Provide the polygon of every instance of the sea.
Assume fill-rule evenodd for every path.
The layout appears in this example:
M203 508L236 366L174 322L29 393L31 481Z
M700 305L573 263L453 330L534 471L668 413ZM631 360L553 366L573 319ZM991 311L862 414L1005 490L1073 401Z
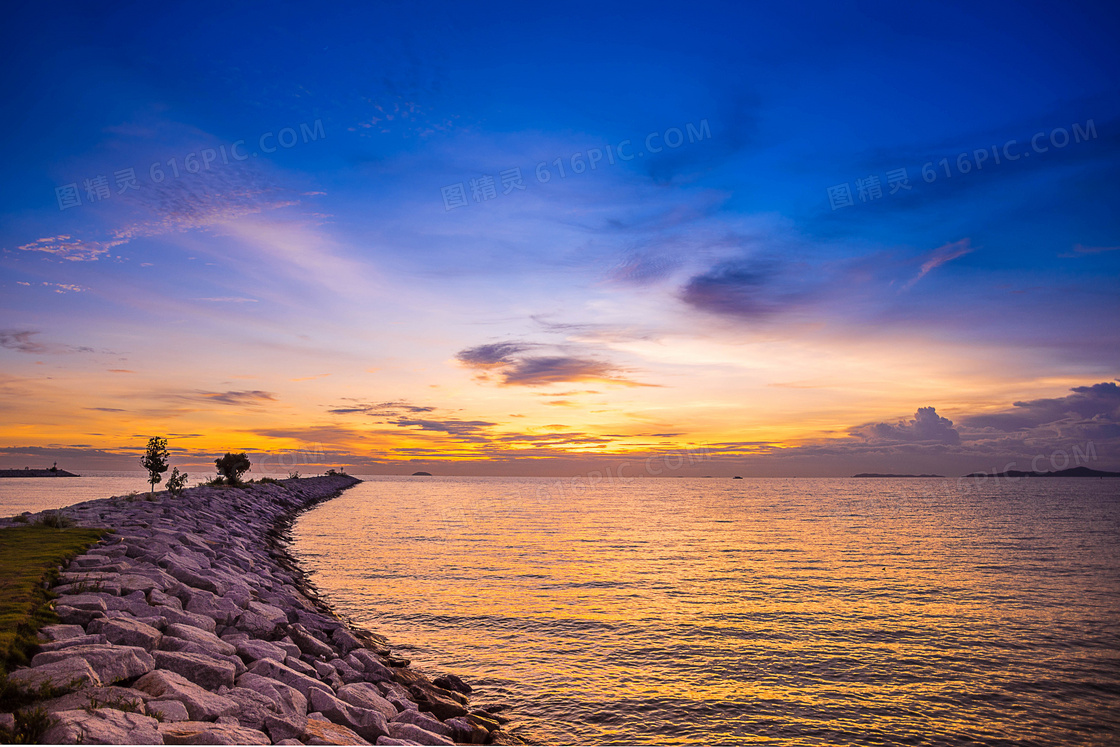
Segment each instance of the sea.
M593 485L542 478L366 476L364 482L302 515L294 525L292 549L322 594L351 622L387 636L394 651L431 675L453 672L475 686L472 703L506 703L514 732L539 744L1028 745L1103 745L1120 743L1120 480L1084 478L981 479L798 479L636 478ZM117 475L68 480L0 480L0 513L53 507L46 495L68 502L123 493ZM127 490L145 490L142 474Z

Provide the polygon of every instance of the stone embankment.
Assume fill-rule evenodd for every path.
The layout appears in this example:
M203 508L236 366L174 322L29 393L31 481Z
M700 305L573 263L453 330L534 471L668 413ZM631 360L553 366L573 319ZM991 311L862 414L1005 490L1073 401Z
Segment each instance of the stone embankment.
M42 646L28 667L12 671L9 679L34 689L45 683L61 690L42 704L55 721L42 738L45 743L429 745L522 743L502 728L501 705L477 708L469 704L470 687L452 674L430 680L391 653L383 638L346 626L318 599L283 546L288 526L298 513L359 481L342 474L241 487L198 487L174 497L167 494L91 501L62 510L81 526L109 528L113 532L61 572L54 606L62 623L41 630Z

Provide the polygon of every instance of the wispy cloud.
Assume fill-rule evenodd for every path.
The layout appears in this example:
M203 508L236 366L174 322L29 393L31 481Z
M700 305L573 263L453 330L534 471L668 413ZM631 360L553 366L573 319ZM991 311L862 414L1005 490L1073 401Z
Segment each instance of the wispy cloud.
M242 406L258 406L263 403L276 401L275 395L270 392L258 390L246 390L219 392L200 390L173 394L174 398L199 402L214 403L225 405Z
M47 253L64 260L74 262L95 261L108 254L111 249L127 242L127 239L116 239L101 241L76 239L72 236L63 234L55 236L41 238L17 248L23 251Z
M19 352L32 354L69 353L90 353L94 352L93 348L86 346L74 346L55 343L46 343L35 340L31 337L40 334L36 331L7 329L9 330L0 330L0 347L15 350Z
M1116 251L1120 251L1120 245L1114 246L1085 246L1079 243L1074 246L1072 251L1059 254L1060 258L1074 258L1089 255L1101 254Z
M966 238L958 241L949 243L939 247L929 254L921 266L919 274L905 284L901 290L909 289L933 270L953 260L971 253L974 249L970 245L970 239Z

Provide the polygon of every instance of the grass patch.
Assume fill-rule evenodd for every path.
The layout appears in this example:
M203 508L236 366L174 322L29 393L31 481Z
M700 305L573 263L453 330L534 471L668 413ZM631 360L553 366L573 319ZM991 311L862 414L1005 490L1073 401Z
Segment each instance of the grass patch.
M44 587L44 580L53 579L57 567L95 543L105 534L105 529L61 529L40 525L0 528L0 672L8 672L12 666L26 663L28 651L37 644L35 633L43 626L58 620L46 603L53 597Z

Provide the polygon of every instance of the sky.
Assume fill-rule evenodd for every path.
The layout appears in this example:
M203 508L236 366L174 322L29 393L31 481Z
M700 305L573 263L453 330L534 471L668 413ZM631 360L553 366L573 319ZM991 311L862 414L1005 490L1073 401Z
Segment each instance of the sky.
M531 4L387 3L271 4L23 4L0 31L5 106L0 211L0 465L134 470L149 436L167 437L173 460L201 477L225 451L248 451L258 472L347 470L383 474L578 475L628 465L645 475L839 476L862 472L959 474L1006 469L1120 468L1120 96L1120 11L1106 3L945 2L879 3Z

